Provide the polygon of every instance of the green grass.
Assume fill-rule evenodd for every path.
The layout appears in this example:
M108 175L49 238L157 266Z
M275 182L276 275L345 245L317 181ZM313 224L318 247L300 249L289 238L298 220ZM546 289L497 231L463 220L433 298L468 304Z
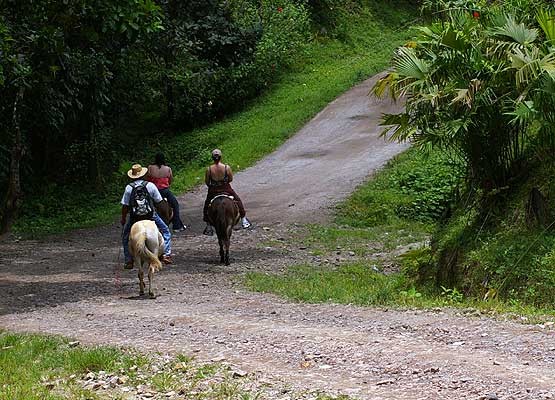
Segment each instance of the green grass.
M251 290L275 293L297 301L312 302L332 302L373 306L430 308L446 306L481 310L493 314L526 315L530 321L540 321L547 316L555 316L555 311L548 299L552 299L554 254L553 247L555 237L552 232L524 226L523 205L531 185L536 185L551 194L555 187L550 182L551 190L537 180L528 184L517 198L509 201L503 215L511 214L511 218L503 218L490 228L470 223L479 217L475 211L458 210L448 219L449 210L455 207L454 188L461 174L460 170L439 153L424 154L413 148L394 159L338 207L335 223L326 225L313 225L293 239L302 242L313 254L331 261L317 265L303 265L291 267L285 274L249 273L244 282ZM435 248L456 244L467 252L463 262L468 280L478 286L479 290L465 290L464 286L436 287L437 254L428 247L416 248L433 235L436 239ZM482 286L484 279L492 276L491 271L500 275L497 282L523 288L523 296L517 296L515 291L507 296L497 296L497 290ZM342 257L341 262L333 263L335 257ZM387 265L388 275L380 272ZM553 176L544 170L543 177ZM397 272L392 273L392 265L397 267ZM347 252L355 254L345 258ZM524 287L530 281L535 284Z
M0 400L39 400L92 399L96 400L142 398L138 393L139 389L148 391L156 398L165 398L165 394L172 390L181 397L193 400L255 400L261 397L265 385L252 380L251 376L241 377L235 376L229 366L218 363L205 364L196 362L189 356L179 354L173 357L165 357L155 354L140 354L135 351L106 347L93 347L71 346L68 339L42 335L18 334L0 331ZM115 385L107 388L87 388L90 383L87 377L91 372L94 376L94 382L119 377L122 381ZM347 396L333 397L315 394L319 400L348 400Z
M249 273L246 277L246 287L259 292L275 293L299 302L320 303L326 302L396 308L420 308L429 309L437 307L451 307L461 309L469 313L481 312L490 315L504 314L506 316L517 318L524 314L528 317L524 320L530 323L539 323L548 320L555 321L555 309L539 308L515 302L506 302L495 299L484 301L466 297L455 289L445 288L437 290L426 286L419 286L406 275L401 273L386 275L373 271L368 263L354 263L341 266L337 268L317 267L310 265L293 266L284 274Z
M175 192L184 192L201 182L203 171L209 160L209 149L219 147L223 150L225 159L236 171L246 168L275 149L332 100L355 84L387 67L394 48L405 41L409 36L410 26L417 16L416 8L404 1L392 2L382 0L364 2L364 6L354 15L343 21L344 27L341 40L317 37L310 43L304 56L291 69L280 76L278 82L243 111L212 125L168 139L159 146L166 154L169 163L174 167L176 178L173 188ZM86 188L70 190L53 187L42 199L28 199L21 217L13 228L17 233L29 235L41 235L108 223L114 220L119 208L118 204L125 181L125 172L132 161L148 163L154 154L155 148L143 152L136 160L122 162L122 167L109 178L103 195L90 195Z
M86 398L97 398L94 394L75 385L69 377L73 374L80 374L97 371L115 372L121 369L128 369L133 365L144 365L146 361L141 355L126 353L111 347L98 347L94 348L70 347L68 340L55 337L35 335L24 335L1 332L0 337L0 399L21 400L51 400L68 398L81 398L78 394L86 394ZM57 379L64 379L65 383L53 390L43 384Z

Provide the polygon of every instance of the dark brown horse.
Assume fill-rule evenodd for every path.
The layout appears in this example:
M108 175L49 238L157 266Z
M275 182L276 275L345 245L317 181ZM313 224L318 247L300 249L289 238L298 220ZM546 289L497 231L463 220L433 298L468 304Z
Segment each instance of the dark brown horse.
M164 198L163 200L155 205L156 209L156 211L163 221L168 225L168 227L173 217L173 210L166 199Z
M208 217L212 225L215 228L218 239L220 250L220 262L226 265L230 265L229 256L230 241L233 229L233 226L239 222L239 209L233 198L225 195L219 195L214 198L211 203L208 210Z

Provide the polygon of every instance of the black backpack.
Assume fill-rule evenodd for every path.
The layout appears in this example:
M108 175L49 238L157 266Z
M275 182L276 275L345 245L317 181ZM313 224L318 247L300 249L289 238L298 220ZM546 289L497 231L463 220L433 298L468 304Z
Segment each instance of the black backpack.
M130 197L130 201L129 205L131 212L131 218L135 221L148 219L152 219L154 212L154 208L152 199L146 187L148 182L144 181L140 183L135 182L131 183L132 191Z

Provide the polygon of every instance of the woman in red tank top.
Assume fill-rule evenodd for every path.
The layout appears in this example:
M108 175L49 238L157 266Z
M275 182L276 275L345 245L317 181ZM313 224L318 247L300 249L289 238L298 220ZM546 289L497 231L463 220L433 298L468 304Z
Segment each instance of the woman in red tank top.
M155 184L163 198L166 198L173 210L173 216L172 223L174 232L177 231L183 231L187 228L183 223L180 217L179 204L176 198L170 190L170 188L173 178L172 169L166 165L165 157L161 152L155 155L155 163L148 166L148 172L147 179Z

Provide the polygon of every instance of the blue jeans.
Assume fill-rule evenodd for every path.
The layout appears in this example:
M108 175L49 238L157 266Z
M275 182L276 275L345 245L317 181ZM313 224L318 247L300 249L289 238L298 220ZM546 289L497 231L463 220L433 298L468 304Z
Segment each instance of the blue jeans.
M173 217L171 222L174 230L182 229L184 225L180 217L180 213L178 200L168 188L165 189L160 189L159 191L162 197L166 198L169 204L173 210Z
M155 222L162 235L164 239L165 246L164 251L165 256L171 256L171 233L168 227L160 217L155 213L152 220ZM123 229L122 238L122 242L124 253L125 263L132 261L132 258L129 251L129 241L130 231L132 226L135 221L132 221L130 217L126 223Z

